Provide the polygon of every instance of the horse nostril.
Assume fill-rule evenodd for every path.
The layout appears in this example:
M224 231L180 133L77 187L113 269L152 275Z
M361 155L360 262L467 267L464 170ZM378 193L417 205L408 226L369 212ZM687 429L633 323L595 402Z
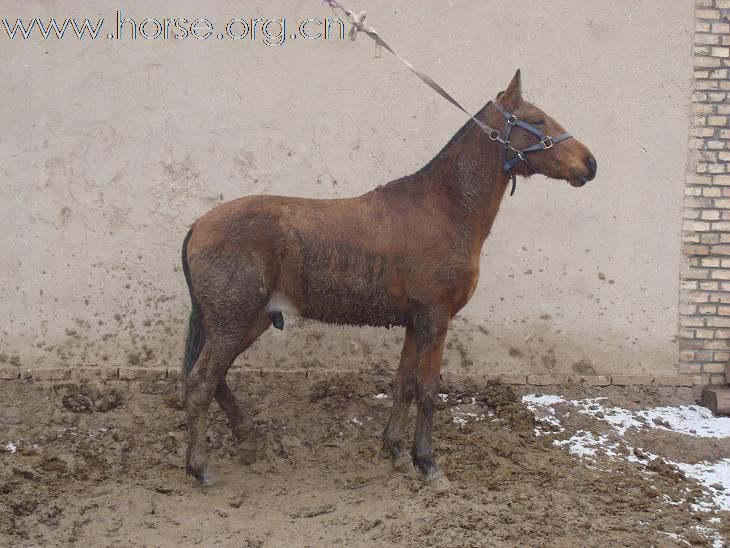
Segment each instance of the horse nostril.
M594 177L597 171L597 161L592 155L587 158L586 162L592 174Z

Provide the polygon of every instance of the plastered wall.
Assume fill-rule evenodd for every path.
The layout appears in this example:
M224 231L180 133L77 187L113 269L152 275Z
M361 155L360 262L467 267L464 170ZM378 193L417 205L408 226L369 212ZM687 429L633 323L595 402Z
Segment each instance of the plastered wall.
M0 366L28 368L106 364L120 367L175 366L180 358L189 303L179 263L180 246L188 225L215 204L244 194L271 193L324 198L352 196L415 170L432 158L465 121L465 116L433 93L387 53L375 60L372 42L362 35L357 41L291 39L274 48L260 40L84 39L8 39L0 27L0 188L0 303ZM591 149L599 161L598 178L580 190L538 176L519 183L515 197L506 198L482 257L482 276L474 298L454 321L445 359L446 370L465 373L624 375L677 375L677 322L681 218L692 85L693 1L453 0L399 2L348 0L354 10L367 9L369 21L401 54L436 79L474 112L506 86L518 66L522 69L525 96L559 120ZM237 367L302 368L377 368L395 365L403 332L396 330L336 328L288 320L284 332L270 330L240 359ZM0 18L104 18L111 28L118 11L139 21L149 17L206 17L221 27L231 18L286 18L290 32L302 19L333 16L318 0L193 2L1 1Z

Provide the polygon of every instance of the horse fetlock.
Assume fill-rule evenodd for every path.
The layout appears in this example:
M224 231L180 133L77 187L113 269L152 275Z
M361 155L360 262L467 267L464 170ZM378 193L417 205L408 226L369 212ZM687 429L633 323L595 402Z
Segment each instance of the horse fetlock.
M420 452L415 447L412 451L412 461L413 465L426 481L430 481L437 478L439 474L443 475L440 470L433 450Z

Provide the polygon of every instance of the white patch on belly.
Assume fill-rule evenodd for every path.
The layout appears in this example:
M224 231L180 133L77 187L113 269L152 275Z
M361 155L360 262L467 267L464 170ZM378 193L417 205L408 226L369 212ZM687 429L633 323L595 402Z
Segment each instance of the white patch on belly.
M282 292L278 291L273 291L269 301L266 306L266 310L269 312L280 312L294 315L298 315L298 311L296 308Z

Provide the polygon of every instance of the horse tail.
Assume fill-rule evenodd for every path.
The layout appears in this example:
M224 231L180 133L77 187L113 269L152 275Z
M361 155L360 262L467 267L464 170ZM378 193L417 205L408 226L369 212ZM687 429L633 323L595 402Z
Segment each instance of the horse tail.
M200 305L195 296L193 288L187 256L187 249L189 241L192 235L192 227L188 232L183 242L182 249L182 267L190 295L192 305L189 320L185 348L182 365L182 377L183 381L187 378L189 374L196 362L201 352L205 342L205 333L203 327Z

